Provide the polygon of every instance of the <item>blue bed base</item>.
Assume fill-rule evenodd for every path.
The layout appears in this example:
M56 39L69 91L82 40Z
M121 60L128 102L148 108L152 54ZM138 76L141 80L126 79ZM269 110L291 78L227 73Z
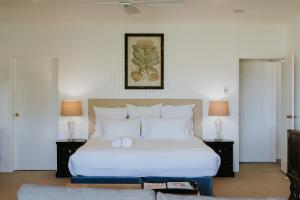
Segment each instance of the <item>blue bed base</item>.
M76 184L141 184L144 182L153 182L157 183L162 182L168 182L189 181L193 181L197 183L198 187L198 189L201 195L212 196L213 194L213 178L211 177L196 177L192 178L180 177L140 177L142 178L136 177L109 177L89 176L75 176L71 178L71 183Z

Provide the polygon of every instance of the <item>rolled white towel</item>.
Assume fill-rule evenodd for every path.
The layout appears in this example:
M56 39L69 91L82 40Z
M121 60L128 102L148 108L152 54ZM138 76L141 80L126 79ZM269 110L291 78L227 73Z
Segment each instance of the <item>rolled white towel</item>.
M118 148L122 147L122 139L121 138L117 138L117 139L112 140L112 147L114 148Z
M133 140L131 138L125 137L123 138L122 139L122 147L127 148L131 147L133 144Z

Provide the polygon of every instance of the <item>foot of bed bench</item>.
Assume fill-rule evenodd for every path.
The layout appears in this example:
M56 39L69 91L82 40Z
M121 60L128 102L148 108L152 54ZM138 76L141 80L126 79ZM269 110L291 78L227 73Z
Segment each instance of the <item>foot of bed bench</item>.
M165 182L181 182L185 181L189 182L193 182L197 183L198 187L198 189L201 195L212 196L213 194L213 177L196 177L192 178L180 177L141 177L143 178L135 177L96 177L90 176L92 177L82 176L76 176L71 178L71 181L72 185L77 184L87 185L88 184L120 184L118 185L125 184L140 184L140 185L144 182L154 182L152 183L158 182L156 183Z

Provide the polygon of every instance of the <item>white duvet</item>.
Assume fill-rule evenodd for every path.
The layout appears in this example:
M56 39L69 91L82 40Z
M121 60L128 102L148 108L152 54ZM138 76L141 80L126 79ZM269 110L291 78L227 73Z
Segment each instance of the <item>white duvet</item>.
M70 157L69 164L69 170L73 176L81 175L84 176L114 176L147 177L151 176L170 177L191 177L214 176L217 172L220 165L220 157L209 147L200 140L195 138L187 140L157 139L145 139L135 140L133 146L129 148L112 148L111 141L98 138L90 139L90 140L80 148Z

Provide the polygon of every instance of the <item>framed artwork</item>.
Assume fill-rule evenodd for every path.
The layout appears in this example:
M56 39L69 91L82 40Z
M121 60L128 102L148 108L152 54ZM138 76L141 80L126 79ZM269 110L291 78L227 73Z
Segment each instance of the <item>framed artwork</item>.
M164 89L164 34L125 34L125 89Z

